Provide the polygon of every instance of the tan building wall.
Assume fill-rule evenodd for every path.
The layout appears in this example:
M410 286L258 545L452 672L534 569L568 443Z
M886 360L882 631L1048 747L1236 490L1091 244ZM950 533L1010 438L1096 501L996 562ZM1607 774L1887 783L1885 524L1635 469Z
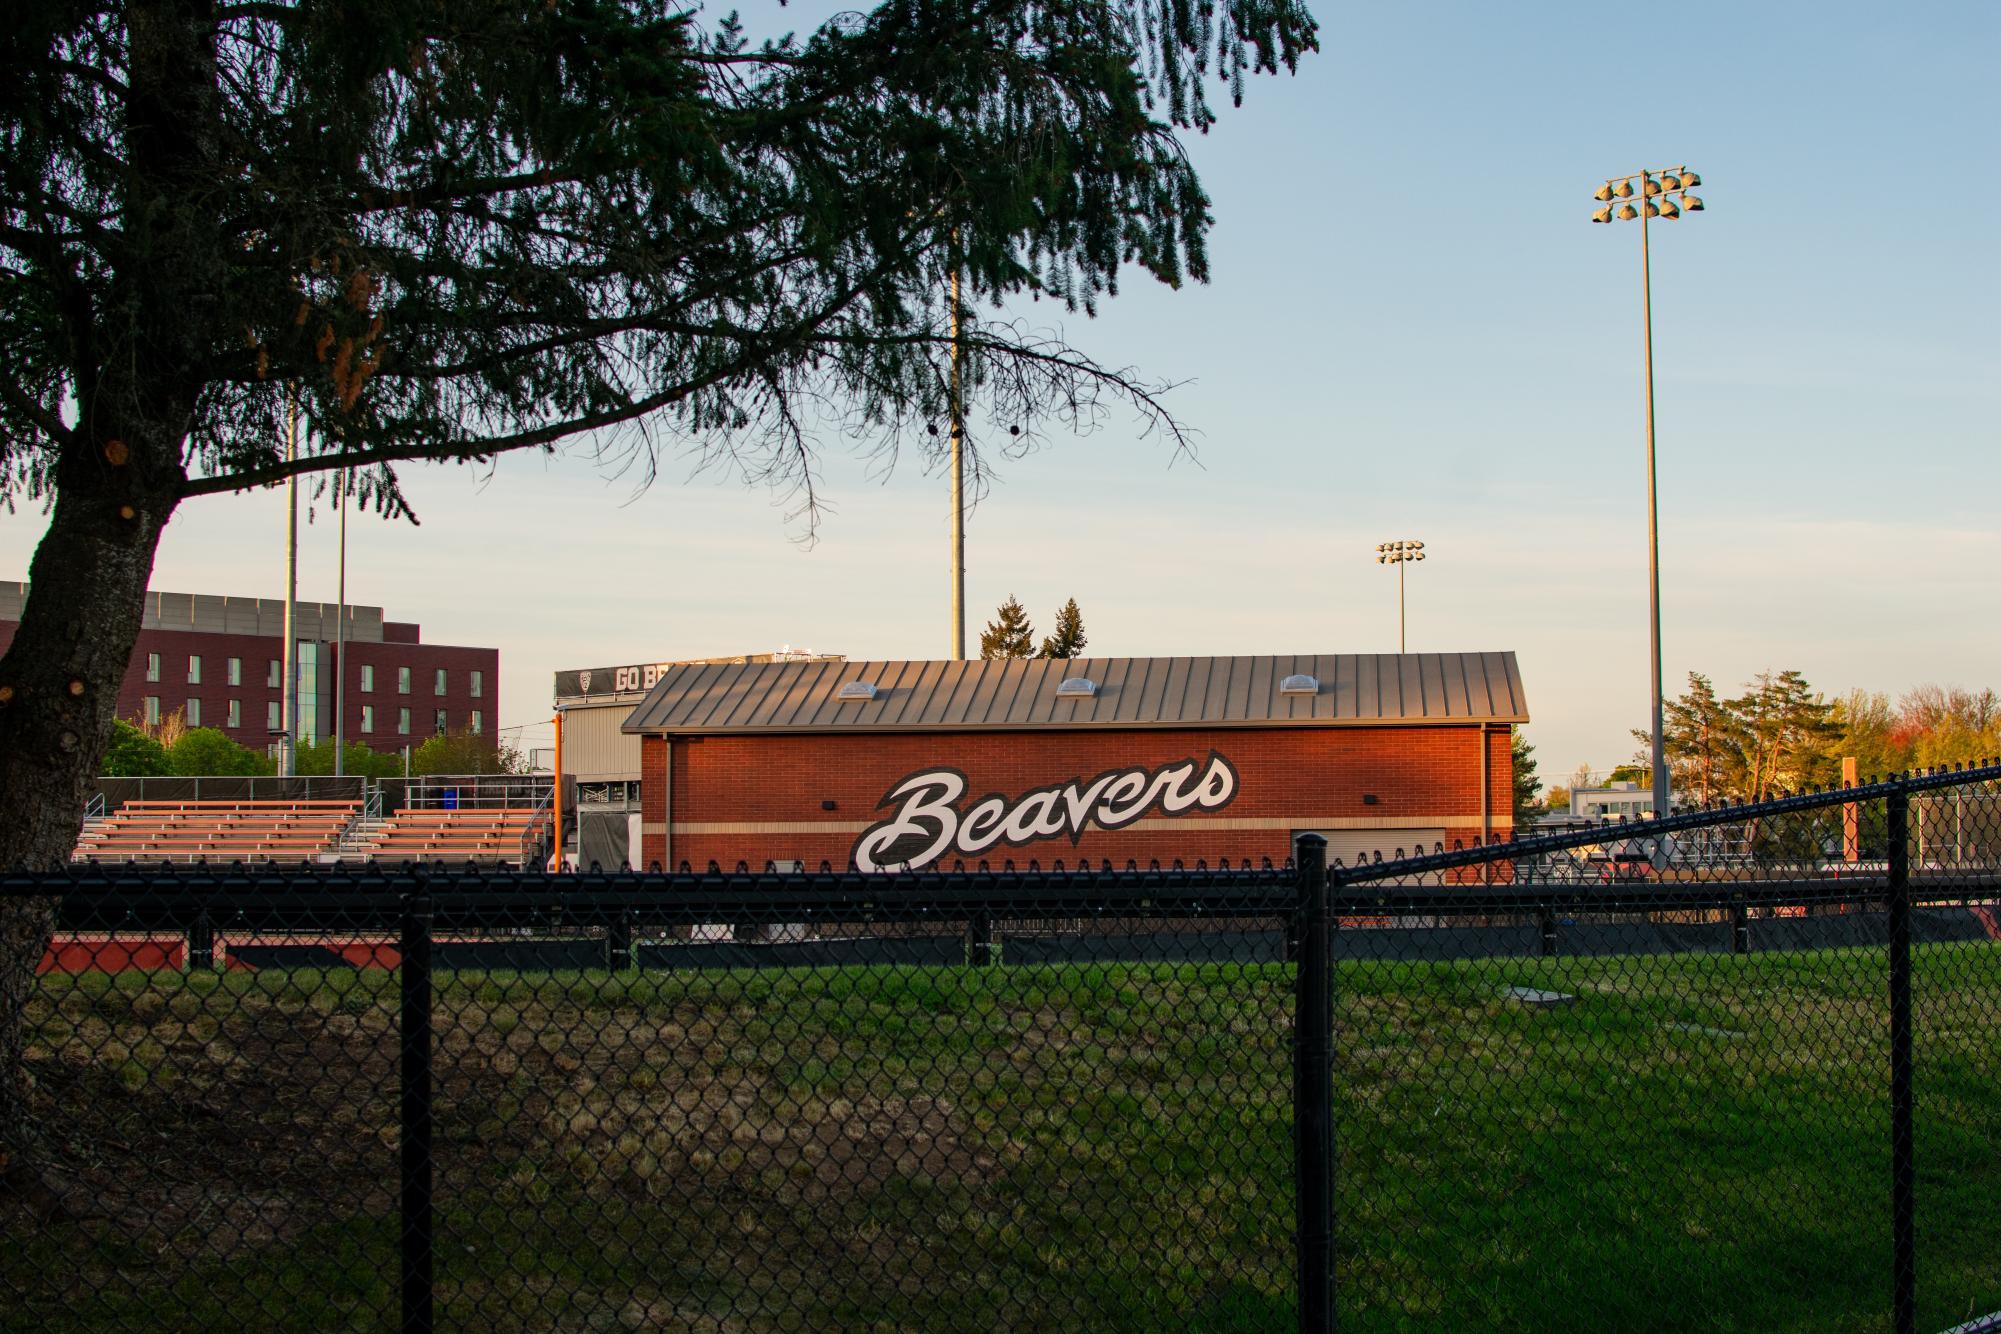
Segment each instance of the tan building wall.
M620 732L621 726L643 695L636 693L564 705L564 770L580 782L638 780L641 772L641 737Z

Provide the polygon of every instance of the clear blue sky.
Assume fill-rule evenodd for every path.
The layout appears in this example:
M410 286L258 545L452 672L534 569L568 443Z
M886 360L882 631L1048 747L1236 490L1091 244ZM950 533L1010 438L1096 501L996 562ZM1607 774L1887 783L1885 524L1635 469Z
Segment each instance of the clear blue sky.
M1067 320L1069 337L1101 358L1187 383L1170 401L1201 434L1200 466L1171 462L1122 418L1007 467L970 524L969 600L980 621L1011 591L1045 624L1065 596L1080 600L1095 652L1130 654L1393 650L1395 576L1372 561L1379 540L1422 537L1432 557L1410 575L1410 646L1423 650L1513 649L1521 656L1545 777L1625 760L1647 706L1638 225L1590 226L1590 192L1605 176L1685 161L1703 174L1707 213L1655 229L1654 265L1667 677L1702 669L1727 690L1764 667L1798 667L1819 687L1899 690L1924 681L2001 686L1996 340L2000 6L1982 4L1321 5L1324 50L1294 79L1262 79L1194 153L1215 201L1214 284L1173 294L1135 279L1097 321ZM424 623L426 638L501 646L504 722L546 718L553 669L796 645L859 656L941 656L947 645L946 496L939 476L909 465L882 481L834 440L822 480L834 507L815 546L802 550L772 497L670 463L644 496L576 461L504 459L491 479L439 468L410 476L423 527L358 524L349 595ZM165 539L156 588L280 594L281 507L270 495L194 502ZM332 528L309 528L301 596L333 597ZM24 571L41 516L0 516L0 575ZM802 28L831 6L793 5L779 17Z

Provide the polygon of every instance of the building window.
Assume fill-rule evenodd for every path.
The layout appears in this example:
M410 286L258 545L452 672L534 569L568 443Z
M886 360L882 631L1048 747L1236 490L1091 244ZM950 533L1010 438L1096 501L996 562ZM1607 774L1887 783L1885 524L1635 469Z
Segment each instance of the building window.
M240 657L228 657L226 666L227 684L233 688L242 685L242 661Z
M410 731L411 719L411 710L405 707L398 710L398 734L403 735L408 735Z
M230 698L227 703L227 726L233 729L240 728L242 724L241 719L241 700L236 698Z
M160 701L158 696L146 696L143 701L144 709L144 720L149 725L157 726L160 722Z
M161 659L159 653L147 653L146 682L156 682L160 681L161 665Z
M434 695L441 696L447 694L447 669L439 668L434 671Z
M407 695L412 691L412 668L406 667L398 667L398 693Z
M360 691L373 693L375 688L374 681L374 669L372 664L363 664L360 668Z
M187 684L200 684L202 680L202 658L198 655L189 655L188 664Z
M277 701L269 701L267 705L267 730L274 732L282 731L281 703Z
M374 729L374 713L372 705L363 705L361 709L361 730L365 733L372 733Z
M475 735L483 733L483 719L481 710L471 710L470 715L470 731Z
M192 728L201 726L201 700L197 698L190 698L186 700L185 713L185 720L188 727Z
M268 660L267 687L273 689L278 689L282 687L281 674L281 664L279 660Z
M483 671L479 670L470 671L469 691L471 698L481 698L483 694Z
M298 673L295 693L296 733L306 744L316 743L322 734L319 730L322 720L320 714L320 642L301 639L297 642L295 659Z
M436 734L444 734L447 730L448 720L447 709L437 709L434 716L435 730Z

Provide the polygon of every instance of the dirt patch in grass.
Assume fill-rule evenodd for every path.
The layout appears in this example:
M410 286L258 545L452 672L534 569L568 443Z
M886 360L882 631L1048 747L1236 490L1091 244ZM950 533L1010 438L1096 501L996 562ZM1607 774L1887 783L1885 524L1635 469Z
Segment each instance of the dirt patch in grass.
M836 1194L867 1195L895 1180L945 1179L977 1186L1018 1153L1011 1141L978 1134L952 1097L936 1093L830 1092L801 1087L784 1073L821 1054L821 1042L810 1030L782 1043L755 1040L730 1015L650 1015L636 1008L584 1014L538 1004L499 1008L454 997L440 1011L437 1062L440 1165L450 1186L471 1189L482 1179L527 1160L538 1169L568 1164L590 1192L634 1191L651 1195L774 1196L787 1202L819 1203Z
M12 1193L0 1195L0 1238L13 1247L60 1245L61 1266L35 1277L45 1296L70 1298L94 1288L146 1285L162 1275L288 1246L332 1217L388 1216L394 1183L395 1034L389 1014L378 1008L328 1011L266 995L187 997L178 981L163 979L159 990L133 994L73 992L36 1001L27 1060L39 1177L49 1196L32 1202Z

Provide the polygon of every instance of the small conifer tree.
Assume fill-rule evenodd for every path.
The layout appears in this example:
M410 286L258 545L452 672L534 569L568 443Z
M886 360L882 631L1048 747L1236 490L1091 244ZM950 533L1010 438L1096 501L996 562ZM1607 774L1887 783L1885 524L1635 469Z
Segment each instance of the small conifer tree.
M1071 597L1057 613L1055 635L1043 639L1038 656L1045 659L1073 659L1081 657L1088 643L1079 609L1075 599Z
M980 655L983 660L1024 659L1036 656L1033 629L1023 607L1011 594L998 608L997 619L988 623L981 636Z

